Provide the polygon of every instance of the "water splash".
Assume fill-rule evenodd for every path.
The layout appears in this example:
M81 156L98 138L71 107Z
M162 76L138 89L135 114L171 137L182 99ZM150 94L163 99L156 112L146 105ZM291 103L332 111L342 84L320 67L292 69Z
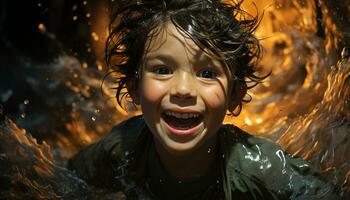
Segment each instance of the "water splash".
M318 165L331 181L341 186L341 191L344 196L350 193L350 165L348 155L350 148L349 142L350 112L349 63L347 49L340 53L350 32L345 24L347 20L337 19L336 2L320 0L316 1L264 0L255 2L260 11L265 8L265 16L257 33L264 47L264 55L261 61L261 66L264 71L272 71L270 78L251 93L253 100L250 104L245 105L241 114L237 119L227 118L225 122L232 122L251 133L275 140L288 151ZM22 195L29 198L59 198L68 197L85 198L86 186L70 172L62 168L64 161L79 149L96 140L106 133L114 124L136 113L126 113L117 106L110 88L114 85L112 76L101 89L108 95L101 98L100 88L101 79L106 72L104 66L100 63L93 67L85 62L81 63L74 57L63 55L45 66L24 61L23 67L32 71L26 74L25 82L33 91L35 98L28 97L28 102L21 100L26 105L23 119L16 119L16 123L30 130L34 136L49 143L40 144L33 138L8 120L1 125L0 168L1 180L16 180L1 191L0 197L11 197L11 195ZM6 90L0 97L5 102L15 95L15 90ZM91 32L92 41L99 42L103 41L102 34L96 30ZM104 191L93 189L96 198L104 199ZM87 16L72 17L73 22ZM33 108L36 112L27 112L27 106ZM323 16L319 21L317 12L321 12ZM317 29L320 22L324 30ZM45 32L44 24L38 28ZM44 76L44 80L40 79L37 74ZM91 46L90 51L97 47ZM345 8L350 5L341 5ZM23 187L27 192L23 192Z
M87 199L87 191L88 189L86 183L78 178L70 171L60 166L54 162L54 157L50 148L46 143L40 144L30 135L26 134L25 130L18 128L10 119L6 119L0 126L0 140L1 144L0 153L0 177L2 185L2 189L0 192L0 199L9 199L13 198L20 199Z

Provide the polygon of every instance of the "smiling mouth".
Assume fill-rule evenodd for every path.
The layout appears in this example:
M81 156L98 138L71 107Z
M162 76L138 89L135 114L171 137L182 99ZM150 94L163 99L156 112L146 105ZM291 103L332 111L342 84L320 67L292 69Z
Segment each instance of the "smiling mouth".
M179 130L187 130L197 126L202 122L203 117L200 113L194 112L181 112L167 111L162 114L162 117L167 124L173 128Z

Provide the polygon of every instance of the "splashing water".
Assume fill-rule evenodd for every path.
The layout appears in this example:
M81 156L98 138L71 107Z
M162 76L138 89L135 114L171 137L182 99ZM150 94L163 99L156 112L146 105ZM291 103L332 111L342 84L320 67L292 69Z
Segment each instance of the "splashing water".
M265 50L260 65L264 72L272 71L272 75L262 84L254 89L250 94L253 98L252 102L244 106L241 116L234 118L226 118L224 123L233 123L253 134L269 138L277 142L289 152L317 165L327 177L341 188L341 193L345 199L350 193L350 164L348 155L350 135L350 65L348 49L344 48L342 57L340 53L346 37L349 33L343 24L331 12L335 5L322 0L317 1L264 0L255 2L259 10L265 9L265 15L257 33ZM101 90L108 95L102 96L100 91L101 79L106 72L102 71L102 66L93 69L85 63L81 63L74 57L64 55L58 57L55 62L43 66L33 63L27 63L35 73L26 77L27 83L44 103L29 97L22 101L22 110L25 117L16 119L15 123L5 117L0 127L0 170L1 186L4 179L8 186L0 191L0 198L17 197L43 199L49 198L60 199L86 199L88 194L102 200L106 197L124 198L117 194L107 194L103 191L91 188L65 168L65 160L82 147L97 140L117 123L139 111L127 113L118 107L110 89L113 85L113 77L107 79ZM324 27L324 36L318 32L318 12L322 12L323 16L321 22ZM40 138L39 142L23 130L18 128L17 123L31 131L35 138ZM92 38L101 43L102 39L92 32ZM26 111L29 106L36 108L34 114ZM46 78L42 80L34 74L44 74ZM250 1L245 4L249 11ZM1 94L4 98L9 95Z

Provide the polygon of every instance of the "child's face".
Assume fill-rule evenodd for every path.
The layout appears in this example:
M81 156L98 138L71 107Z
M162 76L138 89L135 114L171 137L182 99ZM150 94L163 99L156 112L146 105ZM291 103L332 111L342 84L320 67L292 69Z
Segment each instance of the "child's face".
M136 95L136 101L140 103L145 121L155 137L155 142L167 150L174 153L188 152L215 141L217 131L221 125L229 105L231 94L231 87L229 74L224 64L205 53L190 39L176 29L172 23L168 23L167 27L148 42L149 47L144 56L144 64L142 70L140 83Z

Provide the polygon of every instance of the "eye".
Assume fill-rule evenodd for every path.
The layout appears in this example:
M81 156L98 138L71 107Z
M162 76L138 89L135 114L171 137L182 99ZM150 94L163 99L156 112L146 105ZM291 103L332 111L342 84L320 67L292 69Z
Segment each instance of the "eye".
M168 67L164 66L159 66L161 67L157 67L152 70L153 73L160 75L165 75L172 74L171 68L170 70Z
M217 73L211 70L200 70L202 71L198 71L196 75L201 78L209 79L213 79L217 77L218 75Z

